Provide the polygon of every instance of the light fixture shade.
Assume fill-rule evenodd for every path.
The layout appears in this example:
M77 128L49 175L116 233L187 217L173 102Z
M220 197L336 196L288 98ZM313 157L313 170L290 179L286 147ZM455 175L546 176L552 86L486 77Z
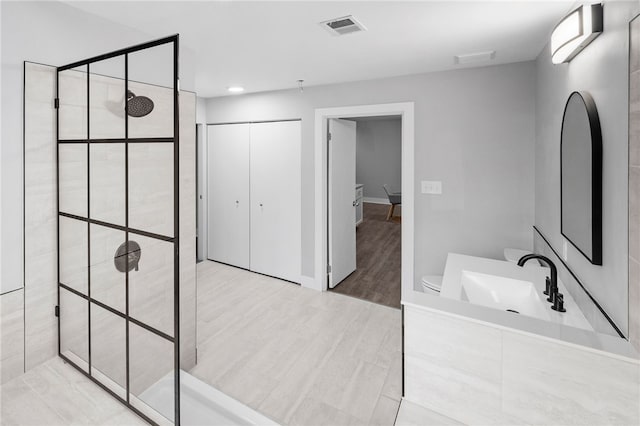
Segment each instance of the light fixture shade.
M553 30L550 43L552 59L552 63L557 64L571 61L575 56L598 36L603 32L603 8L601 3L588 6L582 6L576 9L564 18Z

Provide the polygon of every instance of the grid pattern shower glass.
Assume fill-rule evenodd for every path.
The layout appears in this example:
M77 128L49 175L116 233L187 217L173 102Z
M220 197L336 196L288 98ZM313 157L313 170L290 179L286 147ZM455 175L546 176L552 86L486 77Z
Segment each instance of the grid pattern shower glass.
M177 35L165 39L126 49L58 68L57 84L58 130L58 208L59 354L151 423L179 422L179 403L171 413L145 398L145 391L163 377L175 383L179 354L177 293L178 237L178 188L174 185L178 161L177 154ZM179 401L179 387L175 386L172 401ZM136 114L127 112L135 106Z

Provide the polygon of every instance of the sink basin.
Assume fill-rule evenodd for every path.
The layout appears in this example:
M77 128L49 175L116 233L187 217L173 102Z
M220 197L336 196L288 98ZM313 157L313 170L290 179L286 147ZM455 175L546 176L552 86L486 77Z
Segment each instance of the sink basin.
M561 281L558 279L558 288L564 295L564 305L567 311L562 313L552 310L543 293L545 286L545 279L549 273L548 269L531 262L531 267L520 267L511 262L452 253L448 253L441 291L439 297L457 300L495 312L501 311L500 315L512 315L520 321L524 321L529 318L591 330L593 329Z
M497 309L548 320L549 316L545 309L545 306L533 282L501 276L463 270L461 276L461 281L463 293L462 297L471 303Z

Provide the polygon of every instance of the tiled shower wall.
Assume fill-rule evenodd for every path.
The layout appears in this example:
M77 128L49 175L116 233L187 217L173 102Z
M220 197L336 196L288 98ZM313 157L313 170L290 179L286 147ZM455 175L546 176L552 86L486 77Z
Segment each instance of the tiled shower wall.
M56 301L56 220L55 111L52 106L55 95L55 68L39 64L25 63L25 288L1 296L2 308L2 367L0 371L2 383L57 355L57 320L53 312ZM195 94L181 91L180 98L180 208L181 226L180 230L181 274L181 322L182 364L184 369L190 369L195 363L195 169ZM147 87L147 92L168 92L163 88ZM158 101L164 93L150 95Z
M640 351L640 16L634 19L630 25L630 48L629 115L629 244L629 338L632 344Z

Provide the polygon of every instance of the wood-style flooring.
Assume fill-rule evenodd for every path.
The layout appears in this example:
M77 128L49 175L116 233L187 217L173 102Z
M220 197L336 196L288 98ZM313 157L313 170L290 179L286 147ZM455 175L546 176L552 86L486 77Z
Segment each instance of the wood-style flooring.
M400 308L401 288L401 228L398 215L401 209L397 208L392 221L385 221L389 206L380 204L364 203L363 208L363 221L358 227L356 233L356 270L332 290L338 293L362 299L394 308Z
M318 292L287 282L209 261L198 264L198 361L191 374L283 425L393 425L401 399L402 369L401 338L401 314L399 310L330 292Z
M21 426L25 425L44 426L84 425L107 426L147 426L147 423L86 377L57 356L0 386L0 423L4 426Z
M406 403L398 415L402 390L401 314L399 310L330 292L317 292L290 283L209 261L198 264L198 364L189 372L283 425L393 425L397 415L398 424L405 426L454 424L437 414ZM0 386L0 425L142 425L146 423L77 371L57 357Z

